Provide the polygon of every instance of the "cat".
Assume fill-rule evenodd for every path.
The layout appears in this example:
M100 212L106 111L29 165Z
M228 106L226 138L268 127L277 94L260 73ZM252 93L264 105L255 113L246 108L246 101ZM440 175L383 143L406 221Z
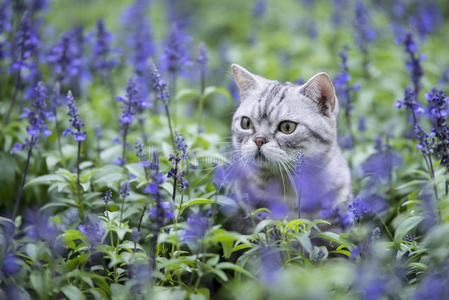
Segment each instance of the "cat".
M303 217L314 219L319 217L323 209L344 212L352 196L350 170L337 142L337 130L338 100L331 80L326 73L318 73L302 85L272 80L253 74L237 64L232 64L231 68L234 79L240 91L241 102L234 114L231 127L233 147L240 167L245 170L245 175L237 180L235 195L246 208L273 207L274 201L285 205L288 209L288 219ZM303 162L298 165L298 154L303 157ZM274 190L280 191L280 197L273 196Z

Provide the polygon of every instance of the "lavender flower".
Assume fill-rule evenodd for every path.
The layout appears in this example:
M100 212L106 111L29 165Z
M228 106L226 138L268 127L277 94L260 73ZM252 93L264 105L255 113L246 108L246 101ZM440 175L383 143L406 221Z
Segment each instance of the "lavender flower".
M442 24L443 18L442 14L436 3L429 3L423 2L418 4L418 9L415 15L412 15L409 20L410 26L416 30L423 39L427 35L432 33L436 30L438 26Z
M152 74L152 81L153 85L152 86L154 91L156 92L157 98L163 102L167 102L169 97L169 94L167 90L167 86L165 82L162 79L159 72L154 64L153 63Z
M412 234L406 234L405 237L405 241L410 242L414 241L415 240L415 236Z
M207 49L204 43L201 43L200 46L199 50L199 54L197 58L197 62L199 66L200 74L200 83L201 88L200 90L202 95L204 93L205 85L206 74L207 70L207 66L209 59L207 53Z
M3 261L2 261L0 270L6 278L13 276L19 272L21 268L20 261L17 257L17 256L11 253L6 253L3 257Z
M253 5L252 12L253 16L256 18L262 18L264 15L266 11L266 0L255 0Z
M12 28L11 23L11 16L10 1L8 0L4 0L0 5L0 36L5 35L10 32ZM8 41L6 39L4 40L0 40L0 61L4 60L8 55L9 45Z
M202 240L204 237L211 224L208 218L199 213L198 214L194 214L187 218L187 226L184 233L183 240L187 242L196 242Z
M358 255L359 257L360 251L360 250L358 246L356 246L356 248L355 246L351 252L350 257L352 259L353 259L357 257Z
M372 27L370 15L365 3L361 1L357 1L355 5L355 24L354 28L356 29L355 36L355 42L364 54L367 50L368 44L376 39L377 35L375 31Z
M139 92L136 81L138 77L132 76L129 80L126 89L126 98L121 97L117 97L117 101L122 103L121 108L123 109L123 113L120 121L122 128L121 132L122 136L122 144L123 148L122 152L122 156L115 161L114 164L123 165L126 163L126 157L127 137L130 125L134 119L134 115L138 112L139 109L144 109L147 105L147 101L139 97Z
M28 135L31 139L26 138L23 144L16 143L14 147L10 152L13 153L22 149L27 148L34 148L38 149L37 144L40 136L46 137L52 134L52 130L48 129L45 123L47 119L51 119L53 115L47 110L47 106L46 102L48 98L47 91L43 83L40 81L34 90L33 98L33 102L31 104L31 109L25 108L24 113L19 117L23 118L27 116L29 124L26 129L27 129Z
M162 223L166 223L167 220L172 220L174 217L174 213L171 204L168 202L161 201L160 203L160 207L159 209L163 209L159 212L157 205L149 210L149 215L152 219L156 220L160 217L158 216L163 216L164 222Z
M20 71L18 72L34 69L35 65L31 58L37 56L37 52L39 45L39 40L36 34L36 30L35 25L32 23L30 11L26 11L23 16L20 25L19 29L15 37L14 51L15 55L10 70L13 71Z
M101 139L103 135L103 131L101 125L97 125L94 129L94 137L98 140L100 140Z
M29 210L25 212L26 230L26 235L34 240L39 240L44 241L51 245L55 246L59 232L59 231L55 223L50 220L50 213L43 211L35 211Z
M440 159L442 164L446 169L449 173L449 127L447 122L447 118L449 114L449 99L443 91L438 90L434 88L431 92L425 94L428 101L428 106L427 113L431 121L432 127L430 135L431 137L435 137L436 141L435 146L435 152Z
M155 52L155 48L152 41L152 35L150 23L146 16L149 4L149 0L135 0L133 4L132 4L126 9L124 19L124 24L129 34L128 37L128 47L132 50L131 59L130 59L134 66L135 72L139 77L143 77L147 71L148 67L148 61L149 57L153 56Z
M419 48L413 38L413 34L409 31L403 38L399 37L396 38L396 43L402 43L408 56L409 56L409 60L407 61L406 66L410 71L410 77L413 84L414 94L415 99L418 94L419 96L420 86L420 82L422 75L423 77L423 72L420 61L425 58L422 56L416 56L417 51L418 53Z
M176 132L176 147L179 152L181 152L180 158L184 159L188 158L190 154L187 151L187 144L186 144L183 136L177 131Z
M162 69L166 70L175 76L187 66L191 65L190 59L190 55L187 49L187 45L190 41L190 37L184 33L182 31L178 24L174 23L171 27L169 34L165 43L165 46L163 54L161 58Z
M118 61L112 58L110 58L111 54L110 44L112 36L106 29L103 20L99 19L96 26L96 39L93 47L91 60L94 69L98 72L105 74L102 76L108 76L110 70L118 64Z
M86 236L92 249L98 244L102 242L105 232L104 228L101 227L99 222L95 222L84 225L80 224L77 229Z
M81 128L84 127L84 123L79 119L79 115L74 98L70 90L67 95L67 97L66 104L68 109L68 113L67 113L70 117L69 121L70 121L72 126L75 130L76 131L72 131L72 129L68 128L61 134L64 136L69 135L73 135L75 141L80 142L85 140L87 131L81 131Z
M122 199L122 203L120 211L120 225L122 222L123 212L124 208L124 204L127 198L129 197L130 193L130 186L128 181L126 181L122 183L120 191L120 195Z
M107 205L112 199L112 192L111 190L107 190L104 195L103 198L103 199L106 204Z
M373 180L390 179L394 169L398 167L402 164L402 156L398 152L393 150L389 144L382 144L380 137L379 139L376 139L376 148L377 152L370 156L368 158L362 165L362 170L365 176L371 176Z
M358 196L359 197L356 197L355 201L349 204L348 206L348 210L353 216L353 217L359 221L363 216L371 212L371 208L369 204L367 202L366 203L362 197Z
M47 56L47 61L51 66L58 82L65 84L70 83L70 80L77 77L80 72L82 60L81 62L80 57L80 50L77 44L73 32L65 32L62 36L60 41L54 46L51 49Z
M376 227L372 232L371 236L371 240L374 241L379 240L381 235L381 231L379 227Z

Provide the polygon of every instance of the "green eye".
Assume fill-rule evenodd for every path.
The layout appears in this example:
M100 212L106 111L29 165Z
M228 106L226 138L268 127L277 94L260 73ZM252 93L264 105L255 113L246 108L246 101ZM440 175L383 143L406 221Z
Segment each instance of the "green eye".
M291 121L284 121L279 124L279 129L282 133L287 134L291 134L296 128L296 123L295 123Z
M242 117L241 123L241 127L244 129L252 129L253 127L252 121L247 117Z

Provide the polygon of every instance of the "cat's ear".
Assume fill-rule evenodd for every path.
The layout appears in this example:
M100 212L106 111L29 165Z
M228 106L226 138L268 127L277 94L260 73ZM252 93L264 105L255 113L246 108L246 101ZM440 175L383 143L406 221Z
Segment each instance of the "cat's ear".
M337 105L337 101L334 87L330 78L327 73L321 72L312 77L312 78L301 87L300 92L317 103L319 108L320 112L328 116L332 113L334 113Z
M232 64L231 67L233 76L236 83L240 90L241 95L241 99L245 95L250 91L254 89L260 88L262 85L261 81L261 77L258 76L251 73L244 68L239 65L235 64Z

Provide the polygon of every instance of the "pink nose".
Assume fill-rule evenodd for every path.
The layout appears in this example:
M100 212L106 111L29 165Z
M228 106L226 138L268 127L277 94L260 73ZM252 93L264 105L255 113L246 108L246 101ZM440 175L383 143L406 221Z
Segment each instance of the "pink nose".
M265 138L263 137L255 137L253 141L255 142L259 149L260 147L261 149L261 146L267 142Z

